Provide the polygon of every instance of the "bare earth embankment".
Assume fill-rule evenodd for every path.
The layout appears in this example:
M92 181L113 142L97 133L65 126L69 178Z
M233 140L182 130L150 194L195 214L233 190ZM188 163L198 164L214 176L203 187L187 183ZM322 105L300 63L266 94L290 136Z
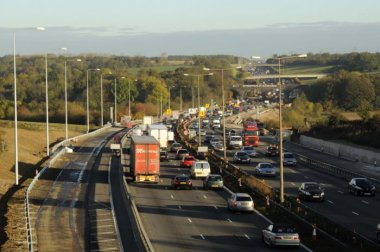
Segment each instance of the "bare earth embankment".
M18 132L19 136L19 186L15 186L15 177L14 166L15 162L14 141L14 130L13 123L8 121L0 121L0 139L5 145L5 150L0 152L0 251L25 251L25 222L24 201L25 191L27 186L35 174L37 169L41 169L46 158L46 133L45 124L37 123L19 122ZM51 124L49 135L51 145L63 139L64 135L64 129L63 125L55 124ZM81 134L80 132L85 127L79 126L69 126L69 137Z

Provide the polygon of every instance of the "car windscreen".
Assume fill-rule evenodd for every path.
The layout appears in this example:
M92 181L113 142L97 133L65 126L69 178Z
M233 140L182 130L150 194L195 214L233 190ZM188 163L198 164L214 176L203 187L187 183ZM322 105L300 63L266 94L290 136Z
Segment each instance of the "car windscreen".
M295 157L291 154L284 154L284 158L293 158Z
M179 149L178 154L185 154L189 152L186 150L180 150Z
M196 159L193 157L185 157L184 161L185 160L188 161L192 161Z
M236 199L236 201L247 201L245 202L249 201L252 201L251 197L245 196L238 196Z
M368 181L369 180L364 179L357 179L356 181L356 185L361 186L368 186L372 184Z
M261 164L260 167L263 168L272 168L274 167L270 164Z
M322 188L317 184L306 184L305 187L306 190L318 190L316 189L320 190Z

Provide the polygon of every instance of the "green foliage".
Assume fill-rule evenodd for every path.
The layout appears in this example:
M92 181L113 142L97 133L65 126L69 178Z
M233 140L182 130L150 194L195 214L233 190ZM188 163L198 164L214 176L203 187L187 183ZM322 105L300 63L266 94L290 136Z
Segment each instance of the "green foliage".
M368 111L373 109L380 108L378 103L380 91L380 84L375 85L368 76L357 72L339 71L319 81L314 85L308 87L305 91L309 99L314 102L321 102L328 111L330 108L335 107L348 111L359 111L364 112L364 109Z

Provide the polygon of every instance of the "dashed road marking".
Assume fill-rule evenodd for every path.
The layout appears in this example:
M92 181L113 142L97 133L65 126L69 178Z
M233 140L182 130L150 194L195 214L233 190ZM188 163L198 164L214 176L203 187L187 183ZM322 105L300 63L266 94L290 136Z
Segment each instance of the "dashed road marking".
M291 185L295 186L297 185L293 182L291 182Z
M368 205L370 203L364 200L362 200L362 204L363 203Z
M335 203L330 200L327 200L330 204L334 204Z
M188 219L189 223L192 223L192 221L189 217Z
M202 196L206 199L207 199L207 196L205 195Z
M174 197L171 193L171 198L174 199Z
M205 238L201 233L200 236L204 241L205 239Z
M343 194L344 194L344 192L339 190L338 193Z
M218 207L216 206L213 207L217 210L218 210Z
M232 220L228 218L227 221L230 221L228 222L232 223Z
M308 176L304 176L305 179L309 179L309 177Z
M179 204L178 207L179 209L183 209L182 208Z
M245 237L249 240L250 240L250 237L246 234L244 234Z
M352 210L352 214L359 216L359 214L353 211Z

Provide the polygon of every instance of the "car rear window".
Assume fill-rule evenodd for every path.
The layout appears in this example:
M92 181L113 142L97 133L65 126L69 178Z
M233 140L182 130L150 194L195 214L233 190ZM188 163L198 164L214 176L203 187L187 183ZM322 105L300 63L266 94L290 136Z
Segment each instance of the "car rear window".
M252 201L251 197L243 196L239 196L239 198L238 196L236 200L239 201Z
M291 227L276 227L276 225L273 229L274 232L277 233L296 233L296 232L295 228Z
M196 163L195 167L198 168L210 168L209 163Z
M211 176L210 179L210 181L221 181L222 180L221 176Z
M189 152L186 150L178 150L178 154L184 154Z
M187 161L192 161L196 159L193 157L185 157L186 162Z
M177 178L176 176L176 180L181 181L185 181L189 180L189 177L182 176L178 176Z

